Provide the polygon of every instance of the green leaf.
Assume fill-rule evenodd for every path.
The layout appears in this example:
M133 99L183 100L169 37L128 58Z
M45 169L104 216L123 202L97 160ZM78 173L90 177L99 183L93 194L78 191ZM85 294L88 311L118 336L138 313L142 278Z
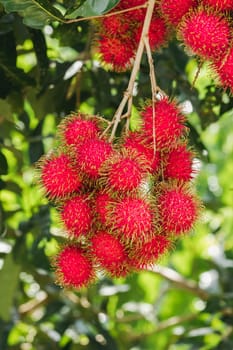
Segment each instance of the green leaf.
M5 319L3 320L8 321L10 318L11 313L11 309L13 302L15 293L17 290L18 279L20 270L20 266L15 263L12 254L8 254L5 259L3 267L0 273L1 288L0 289L0 318Z
M109 11L116 6L119 2L119 0L86 0L84 4L79 7L74 11L65 17L68 19L73 19L79 17L89 17L101 15L108 12Z
M0 152L0 175L6 175L8 172L8 165L7 160L4 154Z
M52 6L48 0L28 0L24 1L18 0L1 0L1 2L4 6L7 12L17 12L24 18L23 22L27 25L34 28L41 28L46 24L52 21L59 21L63 22L63 17L61 13L57 9Z

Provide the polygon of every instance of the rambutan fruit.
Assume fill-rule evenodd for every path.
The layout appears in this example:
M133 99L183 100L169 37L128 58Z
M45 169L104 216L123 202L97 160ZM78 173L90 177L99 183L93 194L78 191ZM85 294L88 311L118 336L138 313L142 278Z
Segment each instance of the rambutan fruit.
M163 17L171 24L175 26L177 26L182 19L182 18L190 9L195 7L197 4L197 0L175 0L177 1L169 0L161 0L160 3L160 9Z
M112 199L110 195L104 192L100 191L95 197L93 207L95 214L97 214L97 218L100 222L101 224L106 225L107 215L107 209L110 204L112 201Z
M68 156L64 154L57 155L53 155L49 157L45 157L41 160L39 165L41 173L41 182L47 194L51 199L62 198L73 193L81 188L82 184L79 176L77 170L73 167L71 162Z
M161 234L157 234L154 238L147 242L142 244L135 247L133 251L132 256L130 256L130 261L131 265L137 268L143 268L149 265L153 264L167 252L172 246L171 240L166 237L166 236Z
M145 200L141 198L126 197L118 201L109 212L108 214L109 223L120 237L126 241L134 241L140 239L146 239L150 236L153 225L153 212L151 207L149 203Z
M180 36L187 48L191 49L193 53L198 55L205 59L213 60L222 56L229 46L231 33L230 27L227 19L223 16L219 14L213 13L200 7L198 10L190 11L182 23L180 27L178 36Z
M91 139L95 139L98 138L99 126L98 128L97 121L93 119L95 118L85 119L85 115L79 113L76 115L72 115L68 117L65 118L60 125L60 131L62 138L65 141L66 145L71 145L78 146L82 145L84 141Z
M81 196L76 196L67 200L63 205L61 209L61 219L65 225L69 235L73 238L78 238L81 236L86 236L91 228L92 220L91 210L87 198L83 195L79 195Z
M84 174L89 176L91 179L95 179L98 177L100 168L103 164L105 160L109 157L112 152L112 145L104 140L96 139L90 139L83 143L82 147L78 148L76 157L77 163Z
M153 173L158 171L160 163L161 158L160 156L160 152L155 152L155 154L154 155L153 145L144 142L146 141L140 133L132 132L124 139L123 143L123 147L127 150L132 150L138 154L138 156L144 155L142 156L145 157L146 163L145 163L148 168L149 168L148 171L153 172Z
M128 16L125 16L124 14L120 14L118 15L114 15L107 17L103 17L102 21L101 19L101 24L102 28L101 29L101 33L108 33L108 35L111 35L115 37L117 36L121 36L125 35L130 28L130 22Z
M111 193L114 193L114 191L122 193L132 191L138 188L146 174L148 169L146 161L142 155L138 155L132 151L130 152L125 152L121 154L116 154L109 158L102 170L102 181Z
M79 288L87 286L93 280L94 276L94 271L91 260L87 257L81 248L75 245L67 245L61 250L55 259L55 272L57 276L58 283L64 287L75 288Z
M102 62L107 65L107 67L111 68L116 71L125 71L130 68L132 64L132 60L135 55L135 47L134 42L130 36L124 37L124 39L120 37L115 37L104 35L102 35L98 42L99 46L98 48Z
M187 149L186 145L181 144L172 149L166 154L165 155L165 163L163 171L163 175L165 179L176 179L182 181L188 181L192 178L193 172L192 167L193 153Z
M129 17L130 18L132 22L139 22L143 23L145 16L146 12L146 8L133 9L132 8L143 5L146 3L146 0L121 0L120 3L121 9L132 9L131 11L125 13L125 15Z
M167 97L165 97L155 103L154 108L155 113L154 128L156 130L153 130L153 106L150 104L144 107L141 113L143 119L143 123L141 132L144 134L147 139L147 141L153 144L154 142L153 138L155 135L155 142L156 150L159 151L167 148L169 149L175 143L177 143L177 139L181 136L185 129L183 123L186 119L174 101L169 101Z
M200 205L198 199L192 194L190 192L187 186L172 186L169 188L164 188L158 198L158 207L160 212L161 224L162 229L166 232L173 233L177 235L190 231L194 224L198 216Z
M211 6L213 8L220 11L228 11L233 10L233 0L202 0L203 5Z
M95 234L91 239L93 256L96 257L98 263L107 270L111 274L115 275L121 271L125 270L125 265L127 261L127 256L124 245L114 236L104 231L100 231Z
M216 61L213 65L213 67L218 75L221 85L225 88L229 88L231 92L232 95L233 93L233 48L231 48L231 49L227 55L220 61Z

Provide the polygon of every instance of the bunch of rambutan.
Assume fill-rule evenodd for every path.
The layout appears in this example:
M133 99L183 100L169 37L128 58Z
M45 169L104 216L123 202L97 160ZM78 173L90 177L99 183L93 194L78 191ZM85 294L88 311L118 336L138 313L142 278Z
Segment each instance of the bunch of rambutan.
M138 131L125 133L114 142L109 142L103 131L105 126L102 118L78 113L65 117L58 128L58 145L48 156L43 156L38 165L40 182L48 199L52 201L57 208L64 231L65 242L54 259L54 265L58 283L66 287L80 288L95 280L100 271L114 277L123 276L153 264L172 248L176 239L191 230L198 216L200 203L192 190L193 166L194 152L188 147L186 139L187 129L184 116L175 101L171 101L164 96L153 105L149 101L141 110L142 123Z
M217 83L233 92L233 0L158 0L155 5L153 15L150 26L149 35L150 46L152 51L156 51L166 45L175 35L183 43L186 50L189 54L197 55L201 60L210 62L214 72L214 76L217 77ZM131 68L134 61L136 51L141 34L144 19L146 11L146 0L137 0L133 1L121 0L115 8L105 17L96 21L98 33L96 43L101 60L106 67L117 71L124 71Z

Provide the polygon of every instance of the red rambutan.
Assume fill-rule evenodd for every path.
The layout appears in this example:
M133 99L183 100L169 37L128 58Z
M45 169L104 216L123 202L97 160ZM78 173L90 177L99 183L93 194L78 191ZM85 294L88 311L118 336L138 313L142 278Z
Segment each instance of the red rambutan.
M106 224L107 216L107 209L112 200L109 194L108 194L104 192L99 192L94 199L94 210L97 215L99 221L104 225Z
M129 17L130 18L132 22L139 22L143 23L145 16L146 12L146 8L145 7L143 8L135 9L125 13L125 15ZM146 0L121 0L120 3L121 10L122 9L128 9L139 6L144 5L146 2Z
M124 14L120 14L118 15L113 15L108 17L104 17L101 22L102 26L101 31L102 34L107 33L115 37L116 36L123 36L130 28L130 22L128 16L124 16Z
M197 5L197 0L175 0L177 1L169 0L161 0L160 3L160 7L162 14L167 20L171 25L177 26L182 19L182 18L189 10Z
M168 178L175 179L183 181L188 181L192 178L193 172L192 167L193 153L187 149L185 145L178 145L177 147L169 151L170 152L165 155L165 165L163 171L163 175L165 179Z
M40 164L41 174L41 180L42 184L45 189L48 196L53 199L62 198L80 189L81 185L81 181L77 172L73 167L68 156L64 154L61 154L58 156L53 155L49 157L44 157Z
M196 54L206 59L214 60L220 58L228 48L230 40L230 27L228 22L226 18L221 15L211 12L201 8L201 9L194 11L190 12L185 18L179 30L179 34L185 45L189 48Z
M125 249L123 245L117 238L110 234L106 232L101 231L96 233L91 240L92 246L92 250L93 254L97 259L97 260L106 270L115 275L116 271L122 270L127 261L127 255Z
M184 125L182 124L185 120L184 116L179 109L174 101L170 101L165 97L155 103L154 110L155 108L155 119L154 123L155 129L155 140L156 150L161 150L172 147L172 146L182 134L185 129ZM147 138L147 140L153 144L153 108L151 104L144 107L143 111L141 113L143 120L142 132Z
M225 88L229 88L232 94L233 94L233 47L228 54L223 59L223 60L215 62L213 65L213 66L217 73L218 74L221 85Z
M161 226L165 232L173 233L177 235L187 232L192 228L194 223L198 216L198 212L199 206L197 198L193 194L189 193L188 189L183 186L174 187L163 189L158 199L158 207L160 211L161 219Z
M120 37L114 37L110 36L102 35L99 41L99 52L101 56L102 61L108 66L117 71L124 71L130 68L133 59L135 54L135 47L134 42L130 36L124 37L124 39Z
M112 151L112 147L111 144L103 140L97 139L90 139L83 143L82 147L78 148L77 153L77 164L79 164L80 168L83 172L85 174L89 176L90 178L95 179L98 177L100 168L103 164L105 160L109 157Z
M92 281L94 277L94 270L92 264L90 260L84 253L81 248L74 245L70 245L64 247L57 256L55 260L55 266L56 270L55 270L59 284L66 287L70 287L77 288L84 287Z
M91 211L89 204L85 196L77 196L70 199L65 202L61 209L61 218L64 223L69 235L72 237L77 238L83 235L87 235L91 227L92 222L92 218Z
M153 213L151 208L149 204L142 198L138 198L126 197L115 204L112 210L110 210L108 218L109 218L109 224L119 233L121 237L127 241L132 241L145 238L150 235L152 229L153 223Z
M65 120L60 124L60 128L62 136L64 139L67 145L73 145L78 146L82 145L83 142L89 139L96 139L98 136L99 129L95 120L91 119L84 119L84 115L80 113L76 114L78 115L73 115L69 117L65 118Z
M202 0L203 5L205 5L213 7L215 9L222 11L233 10L233 0Z

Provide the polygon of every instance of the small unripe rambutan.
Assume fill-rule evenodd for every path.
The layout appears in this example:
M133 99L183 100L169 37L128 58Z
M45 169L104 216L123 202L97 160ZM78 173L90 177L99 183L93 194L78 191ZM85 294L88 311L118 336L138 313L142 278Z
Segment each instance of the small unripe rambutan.
M165 236L161 234L157 234L153 239L145 243L140 246L136 246L132 254L132 256L130 260L131 265L132 265L137 268L143 268L149 265L153 264L163 255L167 253L167 252L171 247L171 241Z
M73 115L69 117L66 117L64 121L60 124L60 130L62 137L67 145L73 145L78 146L82 145L83 142L89 139L96 139L98 136L99 129L97 125L97 122L93 119L84 119L85 116L80 113L76 114L78 115Z
M102 179L107 189L111 192L117 191L118 192L123 192L132 191L138 188L143 178L147 172L148 167L147 166L146 161L142 155L138 155L132 151L133 152L125 152L125 154L117 154L109 158L108 162L105 163L105 166L102 170Z
M40 164L41 176L41 180L42 184L45 189L48 196L53 199L62 198L69 195L75 191L79 190L82 184L77 171L72 166L71 162L68 156L64 154L61 154L57 156L53 155L49 157L44 157Z
M95 179L98 177L100 168L103 164L105 160L109 157L112 151L112 147L111 144L103 140L97 139L90 139L83 143L82 147L81 147L77 149L77 158L76 156L77 163L80 167L84 174L88 175L91 179Z
M233 94L233 47L223 59L223 60L215 62L213 65L214 68L219 77L220 82L223 87L225 88L229 88L232 94Z
M152 142L151 144L145 143L146 139L143 139L143 135L140 134L135 132L131 132L124 140L123 147L126 149L131 149L139 155L143 155L145 158L146 162L146 166L148 166L150 172L157 172L159 168L161 158L160 156L160 152L155 152L155 155L154 153L153 146Z
M198 216L199 207L200 207L198 200L195 196L188 191L187 187L183 186L179 186L175 187L174 186L170 188L164 188L159 196L158 201L158 207L160 212L161 222L161 226L164 231L167 232L173 233L177 235L188 232L193 226Z
M95 234L91 240L92 246L92 252L94 256L100 264L104 268L111 273L113 273L123 268L127 261L127 255L125 249L123 245L117 238L110 234L104 231L100 231Z
M217 10L222 11L233 10L233 0L202 0L203 5L211 6L212 7Z
M175 148L170 150L169 153L165 154L165 165L163 171L163 175L165 179L169 178L184 181L188 181L192 178L193 172L192 167L193 153L187 149L185 145L179 145Z
M228 22L226 18L221 15L211 12L201 8L201 9L194 11L190 12L185 18L181 25L179 30L179 34L187 47L192 50L192 52L206 59L214 60L220 58L228 48L230 41L230 27Z
M104 35L102 35L98 42L100 47L98 48L102 61L109 67L117 71L124 71L130 68L133 59L135 54L135 47L134 42L130 36L124 37L124 39L120 37L115 37Z
M160 3L160 7L162 14L167 20L171 25L177 26L182 19L182 18L189 10L197 5L197 0L175 0L177 1L169 0L161 0Z
M177 139L181 136L185 129L184 125L182 123L184 122L185 118L178 107L174 101L170 101L165 97L160 100L156 102L154 107L155 113L155 118L154 122L155 130L153 130L153 108L151 104L145 106L141 113L143 120L142 132L145 136L149 142L154 143L153 138L155 135L155 141L156 151L161 150L172 147L177 141ZM153 131L155 132L153 136Z
M63 205L61 209L61 218L64 223L69 235L74 238L77 238L83 235L87 235L91 227L92 222L92 218L91 211L89 204L86 197L81 195L72 198L66 201Z
M74 245L70 245L64 247L59 253L55 260L55 272L57 276L58 283L65 287L76 288L80 288L85 286L93 280L94 276L94 270L92 264L90 260L84 253L81 248Z
M97 219L99 220L101 224L106 225L107 215L107 211L108 207L112 201L112 199L110 195L104 192L98 192L94 199L94 206L93 204L94 211L97 215Z
M149 237L152 229L153 223L153 213L152 209L149 204L143 198L137 198L127 197L121 200L120 200L114 205L113 209L109 211L109 225L111 225L121 237L127 241L132 241Z

